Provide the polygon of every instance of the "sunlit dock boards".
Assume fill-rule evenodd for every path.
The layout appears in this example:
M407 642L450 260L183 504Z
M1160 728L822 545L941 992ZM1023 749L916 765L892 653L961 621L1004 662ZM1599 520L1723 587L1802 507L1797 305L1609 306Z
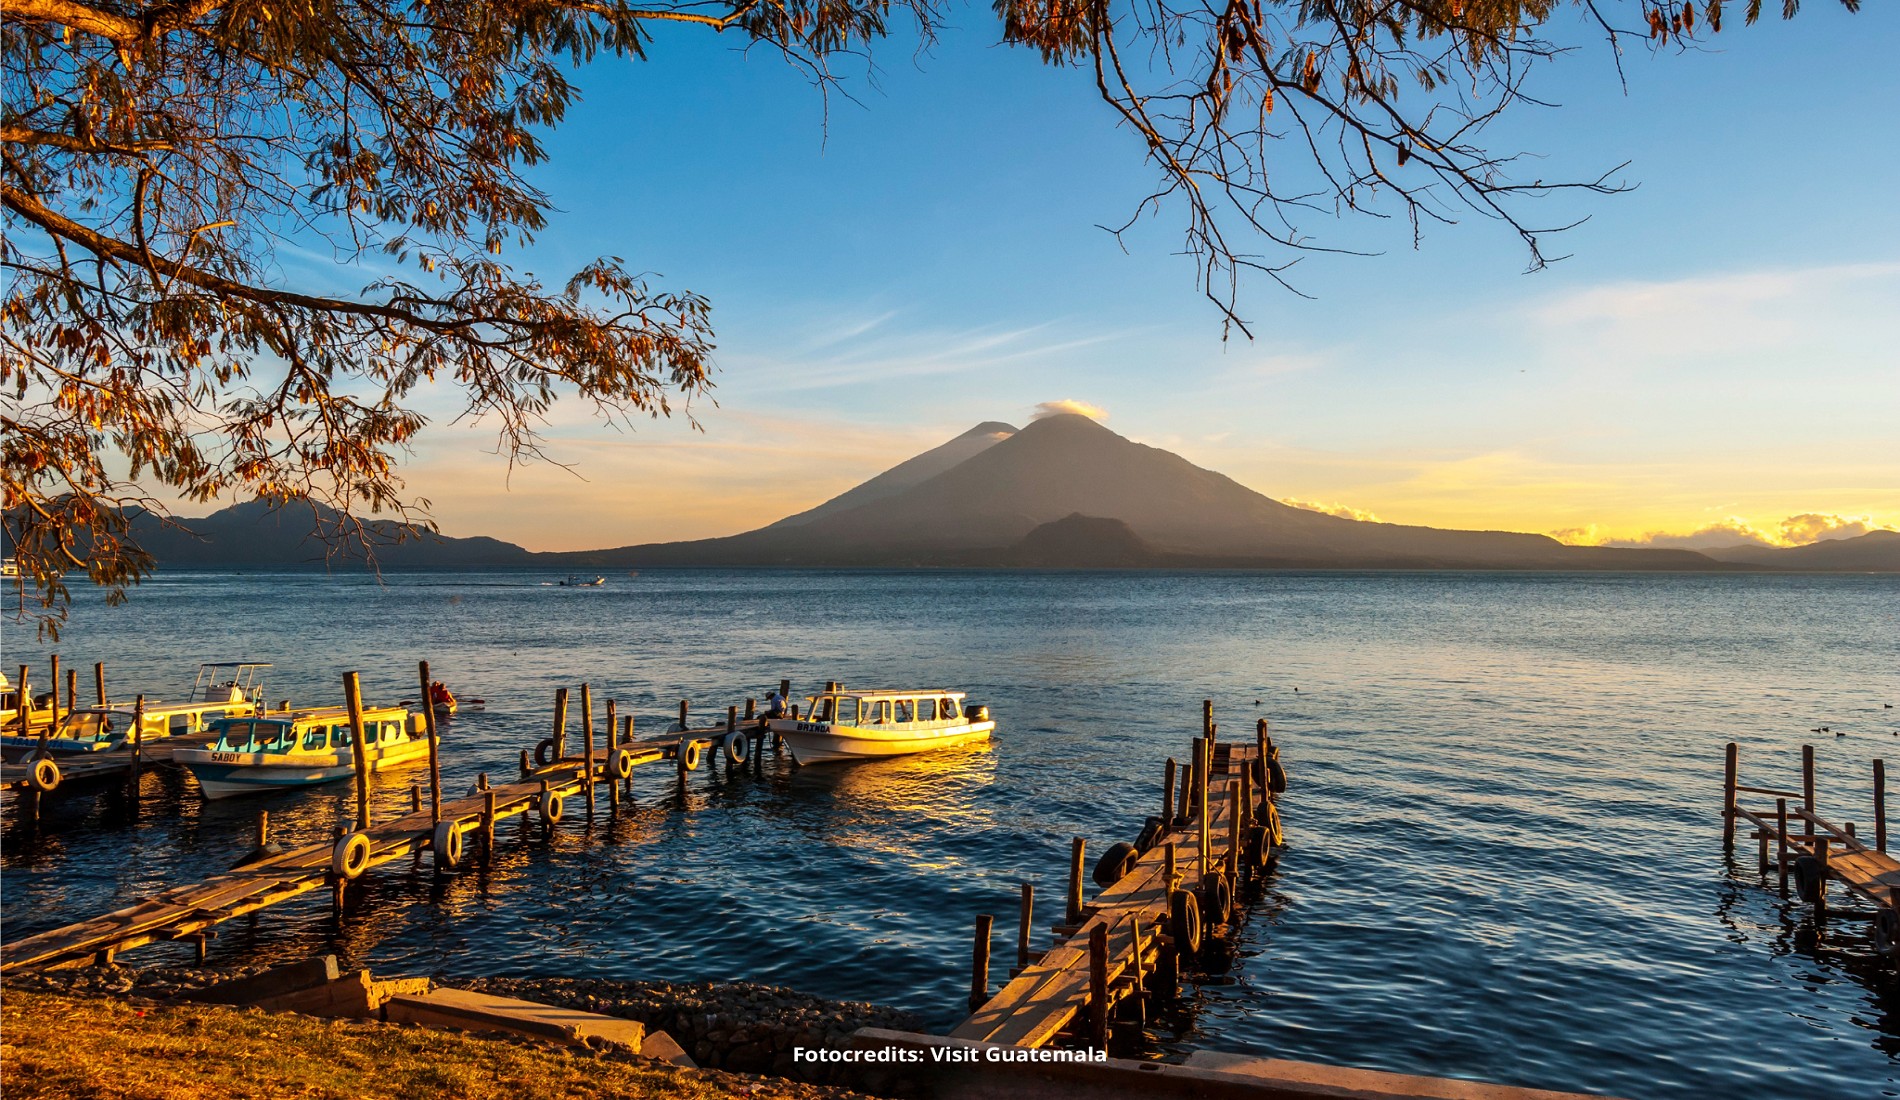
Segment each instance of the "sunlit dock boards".
M1167 761L1162 811L1119 876L1098 874L1097 881L1112 879L1089 903L1082 900L1083 845L1079 837L1073 850L1068 912L1056 931L1060 942L1036 959L1026 950L1032 895L1026 890L1018 959L1027 962L993 998L987 995L987 922L978 921L978 962L973 971L972 1015L949 1033L955 1039L1033 1048L1048 1045L1067 1031L1099 1048L1106 1042L1111 1019L1119 1009L1138 1011L1141 998L1151 994L1171 995L1181 967L1199 948L1203 927L1210 933L1230 919L1240 879L1264 869L1277 853L1281 840L1274 792L1284 787L1284 776L1263 718L1248 742L1219 741L1209 708L1204 710L1204 737L1194 739L1178 805L1175 800L1174 761Z
M1837 825L1816 811L1816 778L1813 746L1803 745L1801 791L1741 785L1738 780L1738 745L1730 742L1726 751L1723 810L1725 847L1732 847L1738 819L1756 827L1749 837L1757 842L1759 869L1765 875L1773 868L1784 896L1792 880L1796 897L1826 911L1830 883L1838 883L1850 894L1874 906L1872 938L1878 951L1890 957L1900 957L1900 861L1887 853L1888 844L1884 760L1873 759L1873 793L1874 845L1864 843L1852 821ZM1741 802L1744 795L1773 800L1773 809L1752 809Z

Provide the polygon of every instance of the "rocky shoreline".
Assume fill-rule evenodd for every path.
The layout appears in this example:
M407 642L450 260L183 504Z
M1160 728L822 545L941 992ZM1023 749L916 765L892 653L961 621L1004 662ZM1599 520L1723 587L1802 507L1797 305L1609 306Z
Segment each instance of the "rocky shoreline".
M742 1073L769 1074L820 1084L841 1083L838 1065L793 1061L792 1049L844 1049L860 1027L917 1031L922 1022L908 1012L865 1002L834 1002L781 987L752 983L628 981L572 978L456 978L436 976L437 984L640 1021L650 1030L666 1031L702 1067ZM269 967L259 964L225 968L132 968L115 965L34 972L7 979L8 989L98 997L132 997L161 1001L178 1000L216 983L261 972Z

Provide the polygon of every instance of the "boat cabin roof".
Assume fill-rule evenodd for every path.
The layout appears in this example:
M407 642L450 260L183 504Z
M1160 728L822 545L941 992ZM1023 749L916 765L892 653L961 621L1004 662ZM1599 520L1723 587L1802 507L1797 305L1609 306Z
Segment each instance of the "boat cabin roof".
M348 707L308 708L290 711L263 712L251 717L220 719L221 722L269 721L283 723L328 723L347 722L349 718ZM362 713L365 722L399 720L407 716L408 708L400 706L365 707Z
M839 689L813 693L812 698L827 698L856 699L870 701L890 699L937 698L949 698L960 699L966 697L966 692L946 689L920 689L898 690L889 689L867 690L853 690Z

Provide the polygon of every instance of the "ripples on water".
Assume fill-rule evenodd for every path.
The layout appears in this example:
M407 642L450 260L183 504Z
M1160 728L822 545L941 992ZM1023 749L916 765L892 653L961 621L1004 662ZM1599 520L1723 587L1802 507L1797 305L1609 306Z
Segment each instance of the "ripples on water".
M543 575L392 575L382 588L352 577L167 575L113 610L84 593L60 649L69 663L106 659L114 693L181 694L200 659L274 659L270 698L340 702L340 673L359 668L373 702L415 696L415 660L489 706L445 727L447 787L463 791L479 771L510 777L518 749L545 735L554 687L588 681L654 732L680 696L720 707L777 682L960 686L991 705L1001 725L994 747L871 765L795 772L768 756L763 778L694 777L683 814L665 767L636 772L637 809L542 835L525 817L505 824L495 866L442 881L390 867L369 875L340 925L321 896L221 926L213 961L334 950L381 971L758 980L907 1007L946 1027L962 1008L972 919L985 911L1011 930L1018 881L1036 882L1044 928L1062 894L1069 836L1127 840L1158 804L1162 759L1184 756L1206 696L1230 731L1269 715L1294 773L1285 808L1291 851L1252 911L1232 973L1198 987L1194 1011L1156 1030L1158 1054L1201 1047L1630 1096L1890 1095L1900 1034L1895 985L1872 964L1863 920L1837 918L1819 940L1805 910L1758 886L1747 845L1739 873L1719 856L1721 744L1741 741L1745 783L1787 785L1814 725L1849 732L1818 744L1823 814L1866 822L1872 756L1900 753L1900 682L1900 578L1645 575L832 573L656 571L584 591L545 587ZM205 804L176 772L148 774L137 818L111 794L58 798L37 834L6 812L5 934L23 936L224 868L247 850L259 808L285 842L318 841L349 814L350 787ZM403 807L414 771L381 777L375 798L385 815ZM44 669L44 651L10 626L6 661ZM164 961L175 948L150 947L131 960Z

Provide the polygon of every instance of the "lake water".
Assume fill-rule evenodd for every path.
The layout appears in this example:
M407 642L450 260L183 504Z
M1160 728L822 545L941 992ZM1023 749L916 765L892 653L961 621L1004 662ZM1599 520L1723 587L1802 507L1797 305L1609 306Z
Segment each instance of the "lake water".
M1036 883L1044 928L1061 898L1071 835L1101 847L1132 835L1159 804L1162 760L1185 755L1206 697L1229 732L1270 717L1293 778L1283 805L1290 849L1250 915L1234 972L1194 988L1190 1013L1156 1028L1156 1054L1205 1048L1639 1097L1891 1095L1900 1083L1900 988L1873 959L1863 920L1837 916L1819 934L1806 908L1761 886L1750 845L1728 866L1719 848L1722 744L1740 741L1745 784L1796 783L1801 742L1816 742L1824 816L1870 822L1870 759L1900 750L1899 576L1237 573L1167 574L651 571L594 589L549 588L545 574L390 575L382 586L355 576L169 574L145 584L119 609L83 592L58 649L68 664L107 661L112 693L180 696L202 658L274 660L267 697L335 704L344 670L360 670L371 702L414 697L416 659L487 708L445 726L447 787L461 792L480 770L511 779L518 750L547 734L555 688L587 681L655 733L682 696L716 707L793 683L965 687L1001 724L992 748L880 764L795 771L769 755L762 778L694 777L682 808L667 765L637 771L635 811L565 824L549 839L525 818L504 826L496 865L442 882L394 865L372 873L340 924L322 894L221 927L212 962L336 950L381 972L757 980L914 1009L939 1028L961 1016L973 918L998 915L997 959L1011 956L1018 882ZM286 843L321 840L349 813L350 787L205 804L176 772L148 774L138 814L110 793L56 798L36 833L6 809L3 922L9 938L58 925L226 868L247 850L259 808ZM44 671L47 648L10 623L4 660ZM386 814L403 806L414 771L383 777L376 799ZM177 947L148 947L127 961L175 961Z

